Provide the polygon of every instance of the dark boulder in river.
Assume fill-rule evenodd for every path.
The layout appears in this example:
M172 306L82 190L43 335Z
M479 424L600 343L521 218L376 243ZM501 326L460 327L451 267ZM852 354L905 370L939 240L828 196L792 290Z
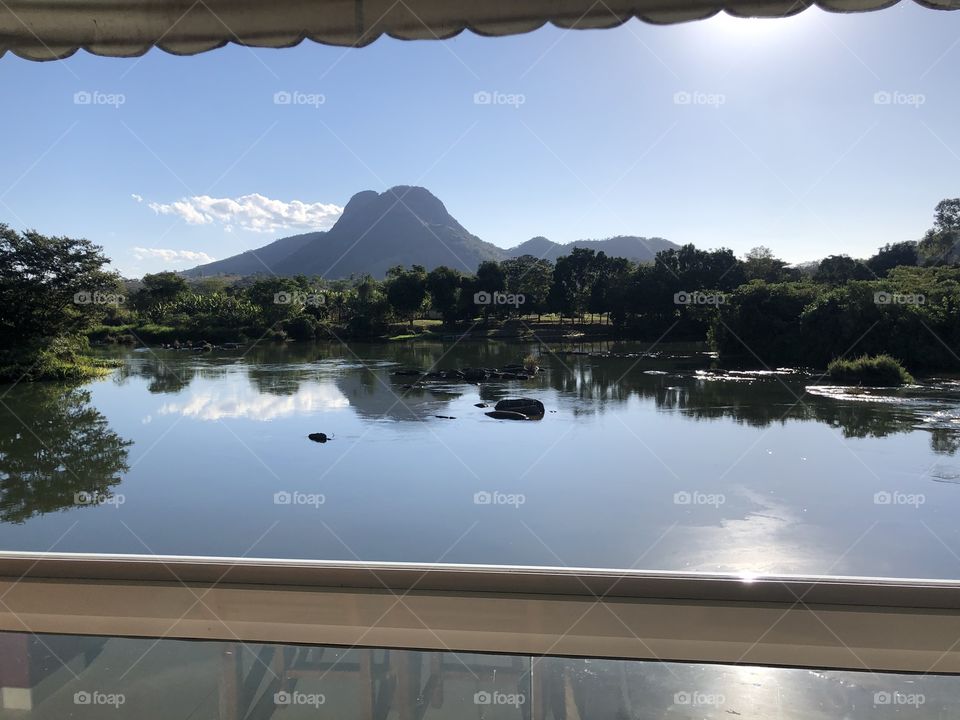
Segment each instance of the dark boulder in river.
M516 399L508 399L497 402L494 410L485 414L498 419L538 420L542 419L545 413L545 409L543 405L539 400L528 398L520 398Z
M308 439L320 443L326 443L329 439L333 438L324 433L312 433L308 435Z
M485 413L489 417L496 419L517 420L530 420L534 419L519 412L511 411L497 411L496 410Z

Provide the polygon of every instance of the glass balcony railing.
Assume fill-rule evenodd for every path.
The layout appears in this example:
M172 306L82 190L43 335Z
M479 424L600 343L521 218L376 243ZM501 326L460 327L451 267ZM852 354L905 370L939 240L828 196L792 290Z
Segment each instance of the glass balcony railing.
M821 577L755 577L532 567L390 564L224 558L0 553L0 695L3 717L20 718L218 718L236 720L273 717L402 718L728 718L732 716L802 718L956 717L960 713L958 623L960 584L948 581Z
M353 648L236 642L1 633L0 676L5 718L30 718L244 719L251 718L429 719L610 720L660 718L693 719L738 717L869 720L908 717L922 720L955 717L960 713L960 677L677 663L366 648Z

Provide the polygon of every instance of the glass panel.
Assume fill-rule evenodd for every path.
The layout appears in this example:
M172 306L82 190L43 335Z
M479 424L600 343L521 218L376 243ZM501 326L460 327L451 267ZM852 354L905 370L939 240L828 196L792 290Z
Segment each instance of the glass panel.
M335 717L341 720L476 718L480 720L618 720L768 718L807 720L912 718L926 720L956 717L960 709L960 678L756 667L511 656L368 649L3 633L0 638L0 717L21 720L76 718L196 719L297 718Z
M473 717L508 720L530 718L530 659L524 657L356 648L352 649L233 643L0 633L0 712L4 718L157 718L172 719L219 718L230 720L277 717L290 719L323 717L410 720Z

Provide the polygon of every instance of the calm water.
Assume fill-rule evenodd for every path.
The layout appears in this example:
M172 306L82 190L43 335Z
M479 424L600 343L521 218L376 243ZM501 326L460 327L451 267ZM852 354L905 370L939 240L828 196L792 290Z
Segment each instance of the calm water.
M169 351L122 351L126 366L109 377L72 390L52 383L0 387L0 548L10 549L587 566L684 570L850 574L960 578L960 383L940 379L897 392L859 393L816 385L817 377L801 373L726 373L709 370L713 359L698 346L661 346L657 357L629 357L647 347L634 344L567 346L566 350L611 351L617 355L550 354L533 344L451 343L269 346L199 355ZM531 382L491 382L481 386L443 381L409 387L414 378L391 375L400 368L498 367L520 361L527 352L540 352L544 370ZM541 399L548 411L539 423L493 420L474 404L520 395ZM305 437L315 431L334 436L320 445Z

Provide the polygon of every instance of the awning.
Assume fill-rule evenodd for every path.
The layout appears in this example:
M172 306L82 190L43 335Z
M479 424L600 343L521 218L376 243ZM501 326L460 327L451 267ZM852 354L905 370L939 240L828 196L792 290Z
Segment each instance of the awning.
M45 60L64 58L81 48L98 55L121 57L139 56L155 46L173 54L190 55L233 43L258 47L289 47L308 39L329 45L365 46L385 34L398 39L445 39L468 29L484 36L504 36L532 31L549 22L560 28L581 29L612 28L634 18L659 25L707 18L721 11L740 17L783 17L798 13L815 3L801 0L611 0L0 0L0 55L8 51L26 59ZM822 0L814 4L831 12L855 12L881 9L896 4L897 0ZM925 8L960 9L960 0L918 0Z

